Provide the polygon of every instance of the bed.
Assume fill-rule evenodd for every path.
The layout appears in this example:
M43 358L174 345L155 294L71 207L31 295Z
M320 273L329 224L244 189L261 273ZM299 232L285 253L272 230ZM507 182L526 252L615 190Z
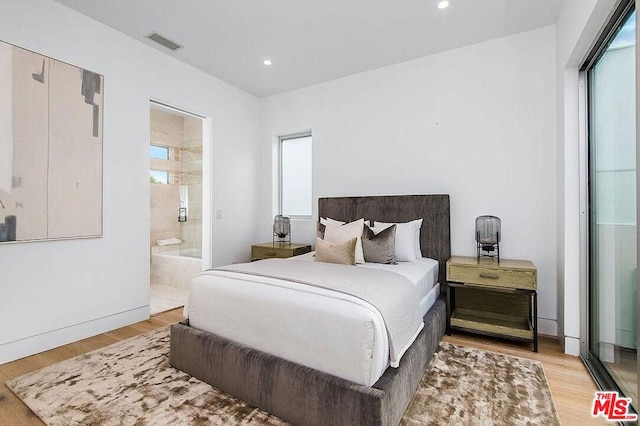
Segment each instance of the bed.
M215 334L206 331L206 316L194 311L191 320L200 322L197 328L187 321L171 326L170 364L251 404L294 424L397 424L410 401L428 364L444 332L446 320L445 304L442 297L434 298L435 289L431 287L431 300L422 320L424 324L409 348L403 351L397 368L387 368L389 361L372 355L370 363L358 372L357 364L346 358L336 365L346 364L346 376L327 367L333 374L322 371L326 366L310 364L302 357L300 362L292 362L288 352L279 353L271 348L266 349L250 341L246 341L236 335L224 337L224 329ZM362 217L381 222L404 222L419 218L423 219L420 235L420 247L424 257L438 260L437 282L445 283L445 262L450 257L449 195L413 195L409 196L387 196L320 198L318 208L319 215L349 222ZM300 349L309 346L311 354L323 347L321 338L316 341L316 334L302 333ZM225 271L228 288L245 285L234 276L235 270ZM349 329L336 320L326 316L321 322L335 330ZM369 341L375 343L372 352L389 353L381 339L375 336ZM342 355L337 345L324 346L328 359ZM267 294L276 294L277 309L282 309L281 300L285 298L272 288ZM267 318L266 304L261 302L255 314ZM229 312L233 312L233 296L229 297ZM283 261L304 263L305 259ZM322 328L318 328L319 336L323 336ZM208 297L205 292L197 297Z

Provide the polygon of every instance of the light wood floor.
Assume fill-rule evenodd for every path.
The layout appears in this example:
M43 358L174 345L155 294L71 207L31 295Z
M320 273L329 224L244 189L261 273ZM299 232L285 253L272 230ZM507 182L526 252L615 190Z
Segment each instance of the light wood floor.
M542 337L539 343L539 353L531 352L530 345L457 333L450 337L445 335L445 341L470 347L538 360L543 364L560 417L563 425L609 424L602 420L592 418L590 414L591 405L596 387L579 358L562 354L559 343L554 339ZM4 385L5 381L58 362L108 345L182 320L182 308L156 315L145 321L9 363L0 365L0 425L10 425L15 426L44 424Z

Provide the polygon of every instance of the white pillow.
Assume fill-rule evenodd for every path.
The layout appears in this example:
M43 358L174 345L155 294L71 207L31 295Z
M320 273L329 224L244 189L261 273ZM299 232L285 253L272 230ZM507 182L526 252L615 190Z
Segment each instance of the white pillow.
M422 225L423 219L418 219L416 220L404 223L396 223L395 252L395 261L413 261L423 256L420 249L420 229ZM375 222L373 227L370 226L370 222L367 220L366 225L370 227L376 234L393 225L394 223Z
M364 219L360 219L355 221L341 225L338 225L327 222L325 230L324 239L325 241L333 243L340 243L349 240L353 238L357 238L355 253L355 259L357 264L361 264L365 263L361 238L364 226Z
M325 218L321 217L320 220L320 222L321 224L326 226L327 224L338 225L338 226L341 225L345 224L346 222L335 220L331 218L327 217Z

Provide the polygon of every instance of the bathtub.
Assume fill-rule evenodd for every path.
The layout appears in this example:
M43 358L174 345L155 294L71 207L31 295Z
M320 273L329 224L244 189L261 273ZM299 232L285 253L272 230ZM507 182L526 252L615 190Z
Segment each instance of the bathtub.
M172 246L156 246L151 248L151 285L165 285L175 287L182 289L188 289L191 278L198 273L202 271L201 249L184 247L178 245Z
M197 248L181 248L178 246L156 246L151 252L161 256L187 257L193 259L201 259L202 255L202 250Z

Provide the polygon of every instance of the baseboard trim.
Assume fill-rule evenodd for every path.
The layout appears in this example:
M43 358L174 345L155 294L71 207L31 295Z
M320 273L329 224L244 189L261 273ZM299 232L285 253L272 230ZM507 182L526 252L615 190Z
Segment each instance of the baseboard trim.
M574 337L564 336L564 353L570 355L579 356L580 354L580 339Z
M538 318L538 334L541 335L556 337L558 336L558 330L557 321L549 319L542 318Z
M0 345L0 364L2 364L58 347L70 343L106 332L138 322L146 320L150 317L149 312L149 304L130 310L58 329L53 330Z

